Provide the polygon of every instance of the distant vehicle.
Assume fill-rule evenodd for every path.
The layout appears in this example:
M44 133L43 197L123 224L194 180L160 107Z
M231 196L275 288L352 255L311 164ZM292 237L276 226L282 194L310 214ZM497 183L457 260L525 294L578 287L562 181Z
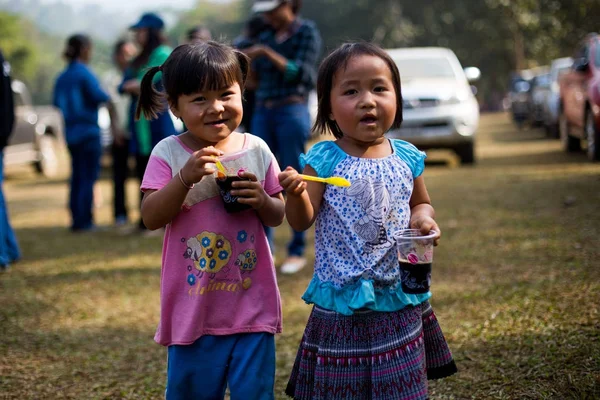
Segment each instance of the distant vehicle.
M549 88L550 76L547 68L541 68L533 77L530 82L530 88L528 94L528 120L532 127L539 127L543 125L544 119L544 114L543 114L545 94Z
M15 126L7 146L4 150L4 161L6 166L15 165L31 164L37 172L47 177L54 177L58 172L58 158L61 148L64 148L64 124L62 116L59 110L52 106L33 106L30 95L25 84L18 80L13 80L12 87L15 105Z
M400 129L387 132L389 137L402 139L412 143L420 149L440 148L453 150L464 164L471 164L475 162L474 142L479 120L479 106L469 82L477 81L481 74L478 68L471 67L463 70L459 61L453 51L446 48L429 47L421 48L391 49L387 51L398 66L402 81L403 109L404 121Z
M548 85L543 95L543 106L542 110L543 118L543 124L549 137L558 137L559 106L560 100L559 79L563 74L569 70L573 62L572 57L566 57L553 60L550 67L549 80Z
M587 140L587 154L589 159L593 161L600 161L600 35L594 33L588 35L581 43L575 54L572 66L559 80L560 92L559 121L559 127L560 137L565 151L579 151L581 147L581 140Z
M520 130L529 118L529 91L531 87L530 82L527 78L520 73L513 73L510 80L508 97L510 106L510 110L513 121Z

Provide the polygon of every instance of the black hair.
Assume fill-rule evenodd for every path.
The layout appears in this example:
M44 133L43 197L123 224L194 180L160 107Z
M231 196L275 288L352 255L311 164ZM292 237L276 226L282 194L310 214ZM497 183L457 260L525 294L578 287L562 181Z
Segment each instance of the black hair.
M165 42L161 29L153 28L145 28L148 30L148 34L147 41L139 55L133 60L131 64L134 69L138 69L143 67L149 59L151 54L154 50Z
M180 96L208 90L219 90L232 85L237 82L243 92L250 65L249 58L244 54L226 45L212 41L180 45L172 52L163 65L150 68L143 78L141 84L141 89L136 114L138 120L142 114L147 118L156 118L158 114L164 107L163 94L155 89L153 82L154 77L160 70L167 98L170 104L175 104Z
M401 86L400 74L396 64L386 51L371 43L365 42L357 42L355 43L345 43L336 49L324 59L319 68L317 82L318 110L316 120L312 130L324 134L331 133L339 140L343 135L336 122L330 119L331 111L331 93L335 76L341 69L345 69L349 61L355 57L365 55L379 57L388 65L392 76L392 82L396 93L397 103L397 110L391 129L398 129L403 121Z
M302 0L290 0L292 11L294 15L298 15L302 6Z
M91 42L90 38L86 35L82 34L76 34L71 36L67 39L66 46L65 50L63 54L66 59L70 62L77 60L81 55L84 49L91 46Z

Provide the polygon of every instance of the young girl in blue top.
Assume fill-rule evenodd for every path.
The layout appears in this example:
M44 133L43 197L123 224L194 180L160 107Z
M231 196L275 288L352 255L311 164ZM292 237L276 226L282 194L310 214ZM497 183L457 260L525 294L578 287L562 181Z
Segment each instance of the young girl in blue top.
M425 155L408 142L387 139L384 135L389 129L399 127L402 121L402 103L399 72L393 60L379 47L366 43L350 43L340 47L324 60L319 71L317 84L319 107L315 130L333 133L336 140L317 143L301 160L305 174L322 177L341 176L352 182L352 187L344 188L303 181L296 170L289 167L279 175L280 184L287 192L286 216L293 229L303 231L316 222L315 255L315 273L302 299L314 306L306 327L286 391L293 399L428 399L427 380L445 377L457 372L454 361L428 300L432 294L407 294L402 291L398 259L393 238L397 231L411 227L426 233L437 231L436 245L440 234L422 175Z

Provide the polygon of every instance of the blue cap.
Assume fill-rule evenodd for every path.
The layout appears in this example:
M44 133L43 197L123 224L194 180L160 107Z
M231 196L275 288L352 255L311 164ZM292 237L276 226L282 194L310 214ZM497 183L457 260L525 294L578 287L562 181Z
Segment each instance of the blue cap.
M138 22L130 27L130 29L153 28L159 30L164 27L164 22L159 16L154 13L144 13Z

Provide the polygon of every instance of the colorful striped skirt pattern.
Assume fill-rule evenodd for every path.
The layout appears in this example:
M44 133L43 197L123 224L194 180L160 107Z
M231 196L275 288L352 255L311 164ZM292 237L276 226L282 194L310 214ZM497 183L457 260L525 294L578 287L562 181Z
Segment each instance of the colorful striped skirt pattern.
M443 378L458 371L429 301L415 307L410 306L396 312L358 311L349 316L344 315L315 306L309 318L299 349L286 391L287 395L297 400L353 399L360 400L416 400L428 398L427 379Z

